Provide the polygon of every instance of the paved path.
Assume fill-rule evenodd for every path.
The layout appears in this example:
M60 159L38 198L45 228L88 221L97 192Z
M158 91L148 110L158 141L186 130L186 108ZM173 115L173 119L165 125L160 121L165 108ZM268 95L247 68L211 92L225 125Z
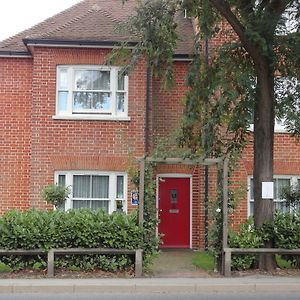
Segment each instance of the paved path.
M4 279L0 280L0 293L113 293L183 293L238 292L295 292L300 293L300 278L288 277L244 277L242 278L144 278L122 279Z
M193 278L204 277L210 277L209 273L198 268L193 265L192 262L195 252L192 250L167 250L160 252L159 256L154 260L154 263L149 273L150 277L161 278L168 277L166 278L181 277Z

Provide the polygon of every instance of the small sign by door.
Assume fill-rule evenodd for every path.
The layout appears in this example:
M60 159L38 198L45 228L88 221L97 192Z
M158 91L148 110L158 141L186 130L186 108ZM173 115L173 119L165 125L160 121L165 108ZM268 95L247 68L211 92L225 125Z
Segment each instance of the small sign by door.
M131 205L136 206L139 204L138 196L138 192L136 191L132 191L131 194Z

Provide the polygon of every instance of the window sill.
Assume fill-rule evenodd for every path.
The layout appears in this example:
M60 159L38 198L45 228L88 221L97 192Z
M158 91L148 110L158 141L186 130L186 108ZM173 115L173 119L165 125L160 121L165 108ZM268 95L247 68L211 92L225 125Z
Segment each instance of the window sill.
M275 125L274 130L275 135L277 133L289 133L286 128L282 125ZM249 131L253 132L254 130L254 126L252 125L249 126Z
M89 121L93 120L108 121L130 121L130 117L120 116L113 116L95 115L85 115L79 114L77 115L56 115L52 116L52 119L57 120L85 120Z

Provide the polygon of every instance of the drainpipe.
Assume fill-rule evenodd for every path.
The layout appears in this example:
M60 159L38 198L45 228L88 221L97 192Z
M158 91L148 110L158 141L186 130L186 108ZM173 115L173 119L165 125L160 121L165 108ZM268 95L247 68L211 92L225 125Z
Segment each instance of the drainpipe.
M144 151L145 155L147 155L150 149L150 126L149 122L150 118L150 103L151 85L151 70L149 66L147 67L146 82L146 104L145 123L145 130L144 132L145 136L145 140Z
M208 172L208 166L205 166L205 195L204 199L205 215L205 250L208 250L208 189L209 191L208 186L209 175Z
M208 209L209 203L208 198L209 186L209 179L208 166L205 166L205 193L204 200L205 218L205 250L208 250ZM205 39L205 61L206 65L208 65L209 55L208 40L207 36ZM208 99L207 100L208 102Z

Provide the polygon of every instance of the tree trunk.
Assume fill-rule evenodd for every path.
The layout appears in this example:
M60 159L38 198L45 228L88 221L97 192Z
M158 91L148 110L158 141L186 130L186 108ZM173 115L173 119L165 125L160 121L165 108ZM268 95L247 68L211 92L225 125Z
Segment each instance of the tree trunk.
M261 228L264 223L273 220L274 210L273 199L262 199L262 182L269 182L273 181L273 152L274 130L274 77L273 72L269 69L267 61L265 64L260 64L257 68L258 79L257 86L257 98L254 109L254 170L253 174L254 192L254 221L256 228ZM260 255L259 262L259 268L265 270L272 270L276 267L275 256L270 254ZM273 241L267 241L264 246L269 248L273 246Z

